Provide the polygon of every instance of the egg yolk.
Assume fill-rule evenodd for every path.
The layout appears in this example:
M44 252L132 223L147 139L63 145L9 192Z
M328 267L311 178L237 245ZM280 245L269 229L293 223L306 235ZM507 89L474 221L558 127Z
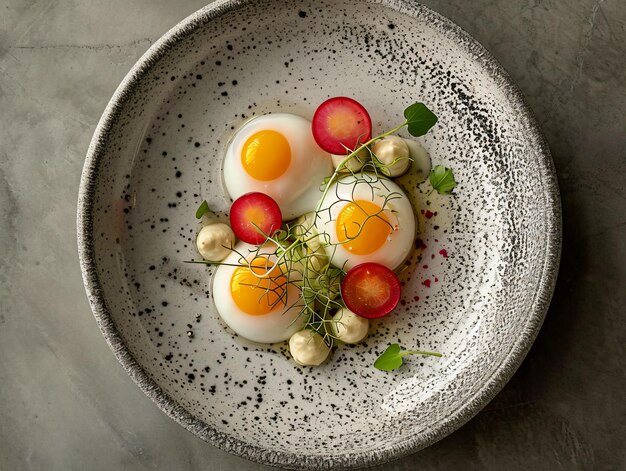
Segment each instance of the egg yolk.
M336 233L338 241L343 244L343 247L350 252L357 255L365 255L373 253L377 250L386 242L388 237L391 232L391 226L385 214L381 211L381 207L370 201L364 200L356 200L345 205L338 214L336 221Z
M245 266L236 268L232 275L230 288L233 299L238 308L250 315L262 315L267 314L274 310L279 304L283 304L287 286L287 279L273 263L262 257L257 257L250 263L251 267Z
M273 180L283 175L290 165L291 159L291 151L289 143L285 137L279 132L271 130L262 130L251 135L244 143L241 154L241 159L243 167L248 174L256 180L267 181Z

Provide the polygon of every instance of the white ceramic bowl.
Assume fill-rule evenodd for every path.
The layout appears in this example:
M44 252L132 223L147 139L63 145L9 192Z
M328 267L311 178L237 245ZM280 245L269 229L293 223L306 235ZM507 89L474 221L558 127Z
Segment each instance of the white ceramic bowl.
M141 388L168 415L195 434L221 448L256 461L300 469L324 469L373 465L418 450L449 434L479 411L503 386L519 365L541 326L555 283L560 247L560 205L553 167L546 144L520 93L491 55L458 27L428 9L409 1L335 1L307 2L279 1L218 1L190 16L154 44L125 78L106 109L89 148L80 189L78 224L79 251L86 289L97 321L118 359ZM336 351L332 360L318 368L298 368L281 345L269 347L244 341L225 328L214 310L209 269L183 263L194 257L195 209L203 198L224 219L230 204L221 181L221 157L233 130L247 118L269 112L291 112L310 118L317 104L334 95L350 95L363 103L373 117L375 130L383 131L402 121L403 108L414 101L424 101L439 117L439 123L421 140L435 163L453 167L459 184L452 197L430 196L432 218L421 217L421 239L425 244L421 262L405 274L402 306L379 323L365 343ZM397 372L385 373L371 367L377 356L394 341L406 348L423 348L443 352L444 358L413 357ZM426 186L404 181L411 197L423 205Z

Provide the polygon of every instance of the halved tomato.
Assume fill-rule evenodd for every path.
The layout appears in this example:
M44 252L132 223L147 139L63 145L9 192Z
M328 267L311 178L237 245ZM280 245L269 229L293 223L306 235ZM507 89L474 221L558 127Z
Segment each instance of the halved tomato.
M345 155L360 145L371 139L372 127L371 119L365 108L359 102L347 97L334 97L324 102L317 108L312 121L312 130L315 141L324 150L332 154Z
M401 286L398 277L392 270L378 263L368 262L356 266L348 271L341 285L341 294L346 307L357 315L370 319L379 318L389 314L396 306L400 300Z

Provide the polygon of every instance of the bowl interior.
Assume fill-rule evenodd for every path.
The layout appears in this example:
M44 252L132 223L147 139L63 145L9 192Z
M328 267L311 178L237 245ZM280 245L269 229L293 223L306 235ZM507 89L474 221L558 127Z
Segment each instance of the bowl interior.
M265 449L263 461L289 463L289 459L371 461L372 454L383 456L427 445L470 417L511 375L535 335L545 310L546 266L554 231L550 190L551 169L531 120L499 69L472 40L426 8L400 2L371 3L348 1L296 2L281 0L231 4L209 21L216 9L197 15L158 48L127 83L96 143L90 185L89 227L86 234L94 244L87 258L95 270L91 296L102 302L96 316L114 330L136 363L134 374L151 379L143 389L159 389L163 401L177 404L194 419L194 432L234 452ZM270 112L292 112L310 119L317 104L335 95L350 95L364 104L373 118L374 130L382 132L402 122L402 110L413 101L423 101L439 116L439 123L421 140L435 163L451 166L459 183L454 196L425 195L430 187L408 178L401 182L420 210L420 238L425 246L412 256L410 269L403 272L403 300L396 312L378 323L365 343L337 350L329 363L315 369L295 366L283 345L266 346L244 341L225 328L214 308L210 269L184 262L196 258L194 239L198 227L193 213L203 198L225 220L230 203L222 182L221 159L231 133L248 118ZM371 367L377 356L394 341L409 349L420 348L443 352L444 358L411 357L402 369L388 374Z

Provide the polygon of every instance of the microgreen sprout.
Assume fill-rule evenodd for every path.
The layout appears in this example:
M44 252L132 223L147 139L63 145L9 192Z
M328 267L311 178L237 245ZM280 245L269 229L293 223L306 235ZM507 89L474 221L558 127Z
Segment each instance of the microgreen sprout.
M208 204L206 200L204 200L199 206L197 210L195 215L197 219L201 219L203 215L209 212L210 212L210 210Z
M397 344L391 344L378 358L374 363L374 367L383 371L391 371L400 367L403 363L403 357L407 355L412 355L416 354L423 355L429 355L438 357L442 357L443 355L435 352L421 351L401 351L401 347Z

